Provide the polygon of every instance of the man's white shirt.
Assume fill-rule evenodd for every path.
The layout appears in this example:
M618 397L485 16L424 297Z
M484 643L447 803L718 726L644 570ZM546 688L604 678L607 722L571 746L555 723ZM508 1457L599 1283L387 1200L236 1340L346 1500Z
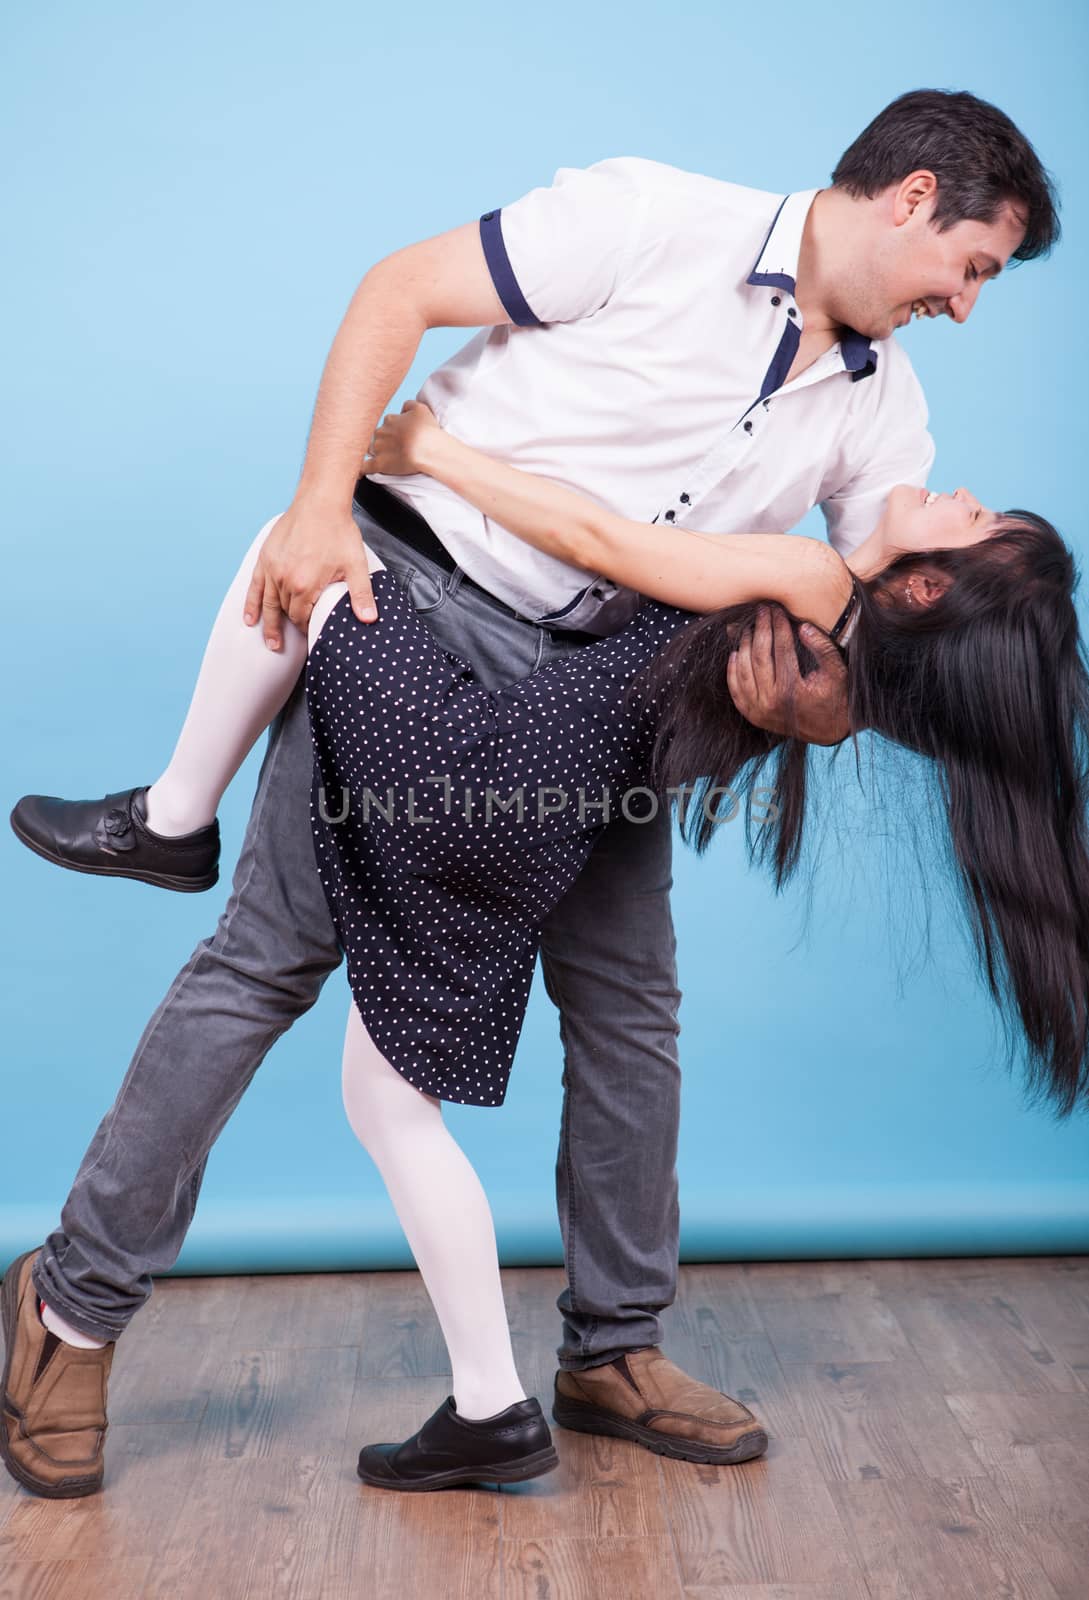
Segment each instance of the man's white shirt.
M428 378L418 393L452 435L508 463L565 485L632 519L722 533L787 531L820 503L832 546L846 555L874 530L889 490L899 482L924 486L934 458L925 397L908 358L894 338L875 342L851 332L784 388L804 323L794 293L803 226L817 189L777 196L639 158L624 157L557 172L554 182L480 218L480 232L493 284L513 324L482 330ZM608 635L630 620L639 596L534 549L434 479L375 476L420 512L468 575L527 618Z

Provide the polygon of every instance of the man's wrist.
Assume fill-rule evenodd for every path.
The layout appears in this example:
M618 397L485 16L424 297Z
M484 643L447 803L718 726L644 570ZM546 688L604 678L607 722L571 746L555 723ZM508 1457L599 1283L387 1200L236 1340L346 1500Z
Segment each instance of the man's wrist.
M328 481L320 482L301 478L298 484L292 502L295 509L328 515L350 514L352 505L355 480L346 491L341 485L330 485Z
M816 733L809 735L809 741L827 747L833 747L843 742L850 734L850 724L842 720L830 726L826 723L819 731L819 737Z

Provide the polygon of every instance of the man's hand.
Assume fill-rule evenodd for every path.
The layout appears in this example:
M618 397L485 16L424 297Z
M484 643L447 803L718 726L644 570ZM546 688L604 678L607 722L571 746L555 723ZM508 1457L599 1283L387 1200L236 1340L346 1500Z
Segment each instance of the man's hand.
M340 580L347 583L356 617L365 622L377 619L365 548L359 529L348 509L320 504L312 500L296 499L275 523L262 546L244 604L244 621L251 627L261 620L266 644L273 650L282 649L285 616L305 633L313 607L325 587Z
M838 647L817 629L802 628L802 640L817 658L818 667L803 678L799 670L790 620L779 606L760 606L754 628L746 633L728 659L727 682L732 701L749 722L771 732L828 746L839 742L849 734L846 691L847 670Z

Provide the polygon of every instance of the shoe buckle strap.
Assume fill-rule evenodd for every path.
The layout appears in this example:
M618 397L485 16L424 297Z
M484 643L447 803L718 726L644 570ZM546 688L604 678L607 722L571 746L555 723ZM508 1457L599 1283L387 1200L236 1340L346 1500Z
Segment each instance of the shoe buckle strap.
M105 813L95 828L95 840L100 849L113 853L134 849L136 842L136 835L132 819L127 810L118 808Z

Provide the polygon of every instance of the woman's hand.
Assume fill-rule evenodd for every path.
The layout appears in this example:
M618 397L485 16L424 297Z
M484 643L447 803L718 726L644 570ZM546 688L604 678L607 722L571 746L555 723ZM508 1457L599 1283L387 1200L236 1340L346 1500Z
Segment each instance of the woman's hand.
M360 468L363 475L379 473L397 476L429 471L428 463L436 441L442 437L442 430L430 408L423 402L408 400L403 405L400 414L387 414L373 435L369 452Z

